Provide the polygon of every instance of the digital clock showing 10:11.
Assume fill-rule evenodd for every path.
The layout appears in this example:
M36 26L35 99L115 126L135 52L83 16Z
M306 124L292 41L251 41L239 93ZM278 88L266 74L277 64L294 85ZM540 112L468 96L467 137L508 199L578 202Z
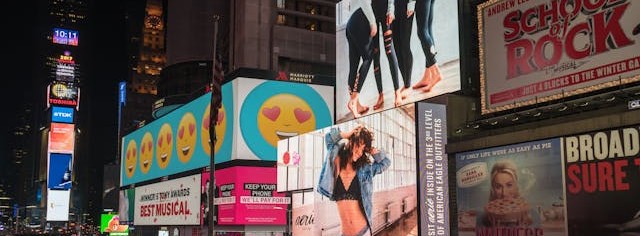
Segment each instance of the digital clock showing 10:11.
M60 44L62 44L76 46L78 45L78 35L79 35L78 31L59 28L54 28L53 31L53 43Z

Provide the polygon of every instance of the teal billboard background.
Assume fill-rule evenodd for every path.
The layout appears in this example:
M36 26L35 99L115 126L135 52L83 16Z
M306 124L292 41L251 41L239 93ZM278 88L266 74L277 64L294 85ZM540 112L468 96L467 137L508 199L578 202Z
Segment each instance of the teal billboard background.
M135 131L123 137L121 149L121 186L128 185L186 171L208 166L210 155L207 151L209 147L203 147L203 139L209 135L202 135L203 127L208 127L208 121L203 119L211 98L211 92L202 96ZM223 136L218 136L218 141L221 145L215 155L215 164L231 160L231 156L233 137L232 132L234 124L233 109L232 83L228 83L222 86L222 120L217 128L224 128ZM169 150L168 158L160 164L156 155L163 146L165 151ZM179 153L176 143L180 146L186 142L193 149L186 151L190 154ZM169 146L163 145L159 147L158 143L166 143L168 138L171 142ZM167 125L171 127L168 134L162 127L166 129ZM144 157L147 162L145 166L140 159ZM192 136L183 136L190 132ZM162 133L160 140L157 136ZM182 123L184 129L180 129Z

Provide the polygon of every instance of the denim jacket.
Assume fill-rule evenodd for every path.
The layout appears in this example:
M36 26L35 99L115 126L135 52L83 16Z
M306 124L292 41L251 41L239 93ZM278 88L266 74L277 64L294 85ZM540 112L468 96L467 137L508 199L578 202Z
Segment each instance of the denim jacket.
M334 167L334 160L338 153L338 151L346 145L347 141L342 139L338 128L332 128L330 132L325 135L325 142L327 146L328 153L324 160L323 166L320 175L317 191L324 196L334 201L333 191L335 180L333 171ZM383 151L381 151L374 155L374 162L368 165L361 167L357 170L357 174L361 190L362 198L362 202L365 212L368 224L371 226L372 212L373 177L381 173L389 167L391 162Z

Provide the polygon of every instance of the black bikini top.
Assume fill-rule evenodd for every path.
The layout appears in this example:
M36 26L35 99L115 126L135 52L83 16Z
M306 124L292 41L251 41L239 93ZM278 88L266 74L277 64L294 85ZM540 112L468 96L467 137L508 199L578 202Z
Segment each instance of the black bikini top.
M361 200L362 196L361 195L361 191L357 175L352 179L352 180L348 190L345 189L344 186L342 179L340 176L338 176L335 184L333 194L335 201L346 200Z

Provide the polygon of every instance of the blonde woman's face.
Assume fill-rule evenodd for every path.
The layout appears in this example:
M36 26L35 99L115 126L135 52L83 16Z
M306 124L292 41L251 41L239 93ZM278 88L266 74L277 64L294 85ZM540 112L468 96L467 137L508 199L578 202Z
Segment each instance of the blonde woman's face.
M494 192L497 199L508 198L514 198L518 197L518 187L517 183L513 177L509 174L505 173L498 173L495 177L492 187Z

